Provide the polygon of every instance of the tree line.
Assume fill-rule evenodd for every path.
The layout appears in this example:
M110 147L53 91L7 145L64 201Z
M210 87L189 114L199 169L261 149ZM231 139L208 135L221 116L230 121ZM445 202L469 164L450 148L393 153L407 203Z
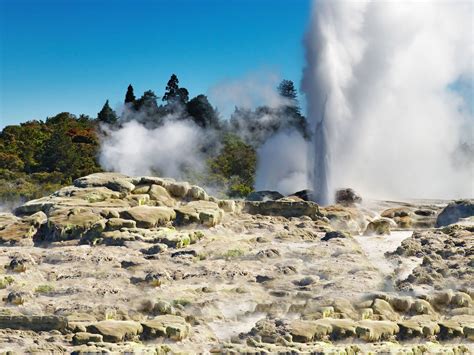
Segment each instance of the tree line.
M100 146L100 135L107 133L101 128L105 125L111 129L119 129L126 121L135 120L150 128L160 127L170 118L188 120L202 129L215 132L220 150L199 147L206 151L208 157L207 166L207 175L202 179L227 187L225 193L230 196L244 196L253 190L257 158L256 151L260 145L277 132L286 129L297 129L306 139L310 136L306 119L301 113L296 88L291 80L283 80L277 89L283 103L276 108L262 106L252 110L236 107L229 120L223 119L216 108L210 103L207 96L200 94L190 99L188 90L180 85L178 77L173 73L167 83L163 94L160 98L151 90L147 90L139 98L135 94L133 86L129 85L125 93L123 110L119 113L114 111L107 100L95 119L85 115L77 116L67 112L60 113L43 121L36 120L5 127L0 133L0 200L31 199L52 192L60 187L71 183L73 179L102 170L98 161Z

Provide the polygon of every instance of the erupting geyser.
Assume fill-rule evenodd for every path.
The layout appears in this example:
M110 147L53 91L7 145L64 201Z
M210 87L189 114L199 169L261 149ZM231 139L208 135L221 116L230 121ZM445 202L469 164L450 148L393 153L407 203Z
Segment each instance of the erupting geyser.
M324 204L330 202L336 188L350 186L371 197L396 198L451 198L472 196L473 146L473 131L472 102L466 102L466 96L472 96L473 58L472 28L474 4L467 1L440 2L392 1L315 1L309 30L306 38L307 66L304 73L303 88L307 96L308 114L314 128L313 182L318 201ZM469 92L459 89L467 86Z

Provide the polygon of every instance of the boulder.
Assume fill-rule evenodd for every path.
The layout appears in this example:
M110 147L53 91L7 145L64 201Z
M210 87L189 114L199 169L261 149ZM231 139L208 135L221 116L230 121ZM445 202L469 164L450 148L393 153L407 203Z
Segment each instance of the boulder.
M23 221L28 223L36 228L38 228L42 225L46 223L48 218L46 214L44 212L40 211L38 212L33 214L29 216L22 218Z
M332 327L330 324L319 321L299 320L295 320L290 323L289 327L289 331L292 336L294 342L300 342L305 343L310 342L316 339L320 339L328 335L332 332Z
M385 300L379 298L375 298L372 303L371 307L373 310L374 314L376 314L380 315L382 319L394 321L398 320L400 316L396 313L390 304Z
M142 322L143 330L143 334L144 338L149 339L153 339L159 337L165 337L176 341L180 341L187 337L190 331L190 326L186 322L184 318L178 316L172 315L166 314L168 315L161 315L149 320Z
M356 332L357 336L362 339L369 342L373 342L383 340L388 340L399 332L399 327L396 323L389 321L380 321L368 320L364 320L357 323Z
M314 191L309 189L304 189L306 190L301 190L294 193L288 196L295 196L303 200L304 201L313 201L314 195Z
M73 181L74 186L83 188L96 187L106 187L111 190L116 191L123 193L129 193L136 188L130 181L129 177L125 175L117 173L97 173L82 177L77 179Z
M443 209L437 218L436 223L436 227L441 227L449 225L458 222L460 219L469 217L474 216L474 200L460 200L451 203Z
M172 207L176 205L176 201L171 197L167 189L166 189L162 186L154 184L152 184L148 192L149 197L150 196L151 200L157 201L159 205L170 207Z
M408 338L420 337L424 335L423 331L423 327L420 323L419 321L414 320L410 319L406 319L398 322L399 329L399 333L398 336L403 340L410 339Z
M133 341L137 336L143 332L143 328L141 324L137 322L133 321L105 320L87 326L87 331L91 333L98 334L102 334L104 342L111 342L115 343L125 341Z
M106 223L106 229L109 231L119 230L123 228L136 228L136 221L128 219L116 218L110 218Z
M353 189L349 188L343 188L345 189L340 189L336 191L335 198L336 203L344 205L351 205L357 203L361 203L362 199L360 195L356 193Z
M329 222L332 228L336 230L340 230L358 234L362 231L364 231L367 223L366 218L363 213L353 206L334 205L330 205L320 209L322 214Z
M376 220L372 221L368 224L364 233L364 235L388 235L390 234L390 230L391 224L389 220L380 218Z
M163 225L174 219L176 215L173 209L166 207L140 206L137 206L124 211L120 213L121 218L133 220L135 221L138 228L152 228L156 226Z
M151 186L149 185L135 185L135 187L133 191L130 193L135 194L148 194L149 191Z
M86 344L90 342L103 342L103 336L100 334L94 334L86 332L78 332L76 333L75 333L72 339L72 341L74 345L81 345Z
M328 241L332 239L342 239L349 238L351 237L349 233L341 231L328 231L330 232L326 232L324 237L320 239L323 241Z
M31 200L22 205L18 207L14 210L15 215L19 216L26 215L30 215L40 211L46 212L59 201L63 198L56 198L49 196L45 197L39 199Z
M192 185L188 191L186 195L186 198L190 200L207 200L210 198L209 197L203 188L200 187L196 185Z
M176 215L176 225L184 225L194 223L199 223L204 225L210 227L214 226L221 222L224 215L224 210L220 209L217 203L209 201L199 200L201 201L192 201L187 204L175 209Z
M274 191L265 190L263 191L255 191L249 194L246 199L248 201L274 201L284 197L280 192Z
M85 187L67 186L59 190L51 195L55 197L78 199L86 201L91 203L95 202L99 202L112 199L116 199L120 198L124 195L118 191L114 191L104 186L90 187Z
M351 319L341 319L325 318L317 321L318 323L330 325L332 329L331 334L331 339L338 340L357 335L356 334L356 328L357 324Z
M80 207L76 208L59 208L50 213L48 220L45 226L41 231L41 236L43 240L56 241L76 239L80 239L88 232L99 234L105 229L105 220L101 215L90 208L85 208Z
M219 208L221 208L225 212L232 213L236 212L237 205L235 200L219 200L218 203Z
M37 232L37 227L39 227L35 221L28 221L18 218L12 214L8 213L0 213L0 244L19 245L32 245L32 238Z
M245 201L245 205L242 211L254 215L256 214L288 217L298 217L307 216L313 219L323 216L320 212L319 207L316 203L309 201L295 201L289 198L283 198L275 201Z
M401 207L399 208L391 208L386 210L381 213L381 216L387 218L404 217L410 216L411 212L408 208Z
M186 197L188 193L191 188L190 184L186 182L176 182L172 181L165 185L165 187L171 195L178 198L182 198Z

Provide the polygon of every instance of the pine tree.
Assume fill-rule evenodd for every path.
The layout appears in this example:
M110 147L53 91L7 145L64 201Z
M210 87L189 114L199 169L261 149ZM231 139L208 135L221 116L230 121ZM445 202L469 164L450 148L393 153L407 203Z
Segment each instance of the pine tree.
M308 123L305 117L302 115L297 96L297 92L295 88L294 83L290 80L283 80L278 87L278 92L287 102L283 104L282 111L286 118L288 123L296 127L302 134L305 139L309 139L310 135L310 132L308 127Z
M136 100L136 98L134 94L134 90L132 85L130 84L127 89L127 90L125 98L125 104L129 103L134 104Z
M109 104L109 100L107 100L104 105L101 111L99 112L97 117L98 121L109 124L113 124L117 122L118 118L115 112L111 108Z
M189 101L189 93L187 89L179 87L179 81L178 77L174 74L172 74L169 80L165 89L165 93L163 96L162 100L166 102L170 105L177 104L175 103L185 104Z
M164 95L163 96L162 100L167 102L170 103L170 101L174 101L178 95L179 84L179 80L175 74L172 74L169 80L165 89L166 90Z
M297 96L297 92L294 86L294 83L290 80L283 80L279 85L278 87L278 91L281 96L291 101L293 107L294 106L298 106Z

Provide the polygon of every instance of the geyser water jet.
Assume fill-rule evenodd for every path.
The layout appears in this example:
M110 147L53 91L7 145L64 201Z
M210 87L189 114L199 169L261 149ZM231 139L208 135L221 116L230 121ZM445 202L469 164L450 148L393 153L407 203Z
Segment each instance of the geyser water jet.
M472 29L474 6L472 2L362 1L314 1L310 26L305 41L307 65L304 71L303 88L307 97L308 116L315 130L312 180L318 202L325 204L331 202L337 187L353 187L366 196L380 198L452 198L473 196L473 135L472 98L472 84L470 90L471 102L466 102L466 95L457 89L459 83L474 79Z

